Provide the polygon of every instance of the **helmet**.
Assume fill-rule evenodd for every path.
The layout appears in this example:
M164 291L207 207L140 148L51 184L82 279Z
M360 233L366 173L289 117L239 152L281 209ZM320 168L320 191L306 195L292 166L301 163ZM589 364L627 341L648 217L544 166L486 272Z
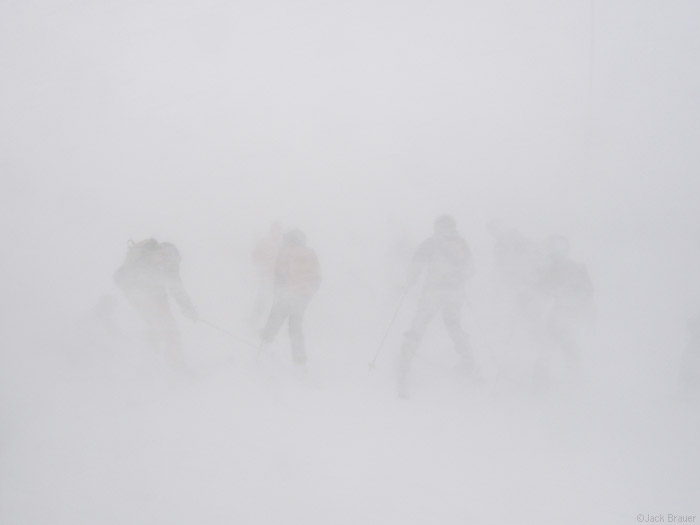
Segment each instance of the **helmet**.
M434 233L436 234L455 233L457 228L454 218L450 215L441 215L435 220L434 225Z

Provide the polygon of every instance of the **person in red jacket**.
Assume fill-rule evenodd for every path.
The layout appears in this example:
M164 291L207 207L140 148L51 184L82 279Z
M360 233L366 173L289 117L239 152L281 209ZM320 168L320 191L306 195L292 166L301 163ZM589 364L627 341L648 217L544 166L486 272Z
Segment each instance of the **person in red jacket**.
M287 320L291 345L293 363L303 366L306 362L306 356L302 326L304 313L311 299L318 289L321 281L320 267L317 256L313 250L306 246L306 237L304 233L296 228L284 234L280 251L275 264L275 276L274 280L275 300L267 321L261 332L262 347L274 340L285 320Z

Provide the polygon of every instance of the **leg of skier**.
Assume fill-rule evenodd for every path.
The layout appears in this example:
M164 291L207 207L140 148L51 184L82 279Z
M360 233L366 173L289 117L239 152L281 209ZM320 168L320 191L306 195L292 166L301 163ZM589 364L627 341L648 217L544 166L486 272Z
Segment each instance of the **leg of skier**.
M257 289L253 307L249 319L249 325L253 330L259 322L264 312L269 306L271 302L271 297L273 296L272 281L271 277L265 271L260 271L258 277Z
M444 324L453 342L455 350L460 357L460 362L457 367L459 372L470 377L476 377L478 372L474 361L468 336L461 324L461 309L464 302L464 295L458 292L446 292L441 302L441 312Z
M408 376L411 362L419 346L428 325L438 310L438 306L434 292L425 291L419 301L418 307L410 329L405 334L404 342L401 349L398 368L398 392L400 397L407 398L409 393L408 388Z
M291 310L290 303L287 297L280 295L276 300L271 310L265 325L260 332L262 347L272 342L276 337L281 327L285 320L289 315Z
M579 330L574 318L570 317L562 316L555 321L557 322L552 323L551 332L556 348L563 358L566 363L568 375L567 382L571 384L576 384L580 382L581 376L580 354L578 342Z
M289 316L289 332L293 362L297 365L304 365L307 359L305 350L304 339L302 328L303 317L308 301L304 297L299 297L294 300Z
M154 295L150 298L151 321L156 333L159 343L163 350L164 359L170 369L177 374L184 375L189 375L192 373L185 363L184 354L181 336L177 323L171 312L168 296L164 294Z
M180 333L176 322L170 310L168 295L161 293L149 293L134 289L127 294L127 299L143 319L148 327L150 340L156 351L163 352L163 357L170 367L177 370L181 370L185 367Z

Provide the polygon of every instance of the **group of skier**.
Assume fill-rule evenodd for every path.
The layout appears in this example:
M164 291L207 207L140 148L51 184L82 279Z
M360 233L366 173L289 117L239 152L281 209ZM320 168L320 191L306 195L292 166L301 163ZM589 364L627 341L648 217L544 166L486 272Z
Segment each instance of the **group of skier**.
M551 354L558 351L574 365L578 354L575 328L585 310L592 308L593 287L584 266L571 260L568 253L568 244L563 237L552 237L540 245L528 241L517 232L495 223L489 227L494 239L494 266L498 278L510 296L514 314L520 322L538 325L549 339L538 361L535 374L545 376ZM419 245L412 258L403 290L404 295L422 279L422 286L413 319L404 335L398 358L397 386L400 397L408 396L411 364L430 322L439 314L451 339L459 359L458 369L464 377L477 381L481 377L467 333L462 325L462 311L467 295L467 282L474 273L473 257L452 216L442 215L435 220L432 235ZM279 223L273 223L267 236L256 245L251 255L259 273L258 291L250 322L263 327L258 331L261 351L273 341L286 321L288 326L293 363L302 367L307 361L303 331L304 312L321 284L321 271L316 252L307 246L305 233L297 229L284 230ZM183 366L181 342L176 322L170 311L168 296L173 298L185 316L197 322L199 317L179 275L180 254L173 244L147 239L139 242L129 242L125 261L115 274L115 281L128 301L148 325L153 344L161 348L175 366ZM261 323L262 313L271 301L272 306L266 319Z
M254 260L260 269L260 286L254 313L257 319L266 302L266 292L269 287L274 293L273 306L263 327L259 332L261 349L274 340L286 320L288 324L294 364L305 365L306 355L302 328L304 313L309 302L320 286L321 279L320 266L315 252L306 245L306 236L301 230L293 229L285 232L275 223L266 240L257 247L253 254ZM184 287L179 272L180 254L173 244L150 238L139 242L129 241L125 260L114 276L115 283L122 291L126 299L147 325L152 345L163 352L172 365L182 368L184 364L180 334L175 319L170 311L169 295L175 300L184 316L194 321L199 321L198 313Z
M561 236L551 236L541 243L528 240L514 229L493 221L488 228L494 238L493 265L495 272L495 286L505 298L498 315L507 319L510 325L506 330L509 340L517 330L526 335L517 342L536 349L529 376L534 387L545 387L550 383L553 362L562 360L568 363L568 379L573 380L579 373L579 342L584 328L591 325L594 313L593 286L585 266L570 259L568 240ZM445 214L436 219L432 236L420 244L412 258L406 288L414 285L423 273L423 287L419 296L416 312L401 348L398 371L398 393L403 397L408 395L409 367L431 320L439 313L459 357L457 368L460 376L476 381L481 380L481 373L476 363L468 336L461 323L462 310L467 298L466 283L474 275L474 263L467 243L459 233L454 218Z

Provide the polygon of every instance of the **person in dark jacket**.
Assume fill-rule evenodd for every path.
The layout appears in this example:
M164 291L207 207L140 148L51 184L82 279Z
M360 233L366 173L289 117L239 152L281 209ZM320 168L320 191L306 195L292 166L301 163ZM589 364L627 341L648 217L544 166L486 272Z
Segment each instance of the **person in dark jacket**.
M545 387L549 384L551 377L552 360L556 357L562 357L566 360L572 379L580 374L580 351L579 346L581 338L592 326L595 315L594 288L586 266L573 260L570 256L569 240L560 235L552 235L544 241L542 249L543 258L538 270L534 289L541 305L540 320L543 345L535 366L534 379L537 387Z
M182 348L179 330L170 309L169 297L173 298L184 315L194 321L198 319L196 310L184 287L179 273L180 255L176 247L172 243L160 242L151 238L139 242L129 241L127 254L124 262L115 274L114 279L116 284L121 290L129 303L138 313L148 326L152 344L158 349L164 350L167 359L177 367L182 364Z
M407 397L408 393L407 382L410 364L420 344L428 325L437 313L441 315L446 328L461 359L460 367L471 375L476 373L468 336L461 323L461 310L465 300L466 281L473 275L474 269L470 250L466 242L458 232L455 220L450 215L444 215L437 218L434 224L434 234L419 246L413 257L407 281L407 288L415 285L421 276L425 279L414 318L410 328L406 333L399 360L398 388L400 397Z

